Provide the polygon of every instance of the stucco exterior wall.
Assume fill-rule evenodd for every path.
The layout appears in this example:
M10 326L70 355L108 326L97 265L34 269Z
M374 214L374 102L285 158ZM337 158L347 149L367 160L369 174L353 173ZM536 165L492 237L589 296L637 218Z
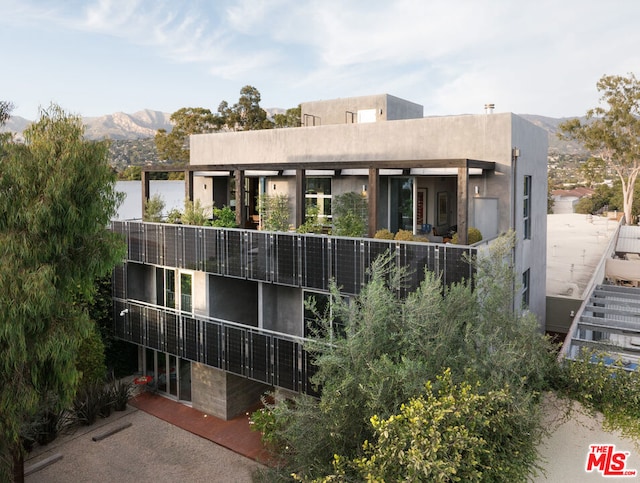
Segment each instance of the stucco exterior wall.
M364 96L306 102L301 104L301 119L304 126L340 124L348 124L357 121L357 113L361 110L375 110L375 121L423 118L423 106L388 94Z

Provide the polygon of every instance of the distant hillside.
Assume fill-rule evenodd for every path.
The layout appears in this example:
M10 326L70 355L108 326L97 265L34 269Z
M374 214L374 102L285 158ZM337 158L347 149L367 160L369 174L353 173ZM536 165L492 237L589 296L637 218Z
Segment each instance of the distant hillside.
M86 127L86 138L98 140L107 138L113 140L111 147L112 165L119 167L130 165L152 164L158 161L153 138L158 129L172 130L172 126L169 120L171 114L154 110L147 109L131 114L119 112L98 117L88 117L83 120ZM521 117L546 130L549 134L549 149L550 155L559 154L584 156L585 151L579 143L560 140L557 136L559 124L569 118L553 118L536 115L522 114ZM0 130L16 132L19 136L31 121L17 116L10 118L6 125ZM277 108L268 108L269 116L285 110Z
M560 140L557 135L559 132L559 124L572 118L553 118L536 115L522 114L521 117L538 126L546 130L549 134L549 150L550 154L582 155L586 154L586 151L582 145L582 144L575 141L568 141ZM583 117L580 121L584 121Z

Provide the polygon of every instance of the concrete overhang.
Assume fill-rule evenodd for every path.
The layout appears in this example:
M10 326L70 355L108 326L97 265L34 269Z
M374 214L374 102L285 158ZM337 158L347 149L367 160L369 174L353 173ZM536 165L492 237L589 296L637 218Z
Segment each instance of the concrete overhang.
M459 159L426 159L404 160L362 160L326 161L308 160L292 161L280 163L241 163L203 164L172 168L155 166L141 168L146 172L167 172L186 171L197 172L220 171L279 171L300 169L305 170L313 170L324 169L329 170L352 169L410 169L414 168L427 169L463 168L470 169L481 169L487 171L495 171L495 162L461 158Z

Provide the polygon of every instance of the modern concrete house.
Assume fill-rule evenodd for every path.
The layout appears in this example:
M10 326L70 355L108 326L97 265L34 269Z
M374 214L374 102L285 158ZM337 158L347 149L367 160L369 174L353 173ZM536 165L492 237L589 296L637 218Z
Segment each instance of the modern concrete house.
M389 249L398 265L407 265L415 272L408 291L418 286L424 266L440 275L446 285L473 276L473 269L462 256L482 252L498 235L514 229L517 241L510 262L521 277L516 310L526 309L536 314L544 330L545 293L547 173L547 132L511 113L423 118L422 106L386 94L300 104L302 127L256 131L192 135L189 167L185 168L185 196L206 206L232 206L239 229L228 229L134 222L114 222L114 229L126 235L130 250L125 264L114 271L114 316L117 335L140 346L140 369L156 378L158 390L216 416L229 419L256 402L259 395L273 387L286 391L315 393L309 382L314 370L303 348L310 321L303 305L310 297L327 304L329 281L335 279L345 297L355 296L366 281L366 269L374 258ZM331 199L352 191L367 196L368 235L358 238L263 231L258 199L265 196L286 195L293 229L304 222L307 206L316 205L326 225L332 224ZM401 229L426 236L425 242L404 242L373 239L373 235L383 227L394 233ZM467 229L473 227L480 230L484 240L475 246L467 246ZM457 231L460 244L443 243L442 234ZM143 172L143 199L148 198L148 171Z

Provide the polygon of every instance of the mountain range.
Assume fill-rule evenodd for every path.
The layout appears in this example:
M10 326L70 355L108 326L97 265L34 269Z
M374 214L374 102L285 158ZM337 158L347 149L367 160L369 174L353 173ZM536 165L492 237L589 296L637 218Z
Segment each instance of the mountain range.
M153 138L158 129L164 129L171 132L172 126L170 119L171 114L154 110L147 109L131 114L119 112L97 117L87 117L83 119L86 130L85 135L87 139L98 140L107 138L117 141L132 141ZM569 118L554 118L536 115L523 114L519 115L548 132L550 152L561 154L581 154L585 152L580 143L560 140L557 135L559 131L559 124ZM0 131L9 131L21 134L31 121L18 116L12 116ZM265 109L270 115L284 110L277 108Z

